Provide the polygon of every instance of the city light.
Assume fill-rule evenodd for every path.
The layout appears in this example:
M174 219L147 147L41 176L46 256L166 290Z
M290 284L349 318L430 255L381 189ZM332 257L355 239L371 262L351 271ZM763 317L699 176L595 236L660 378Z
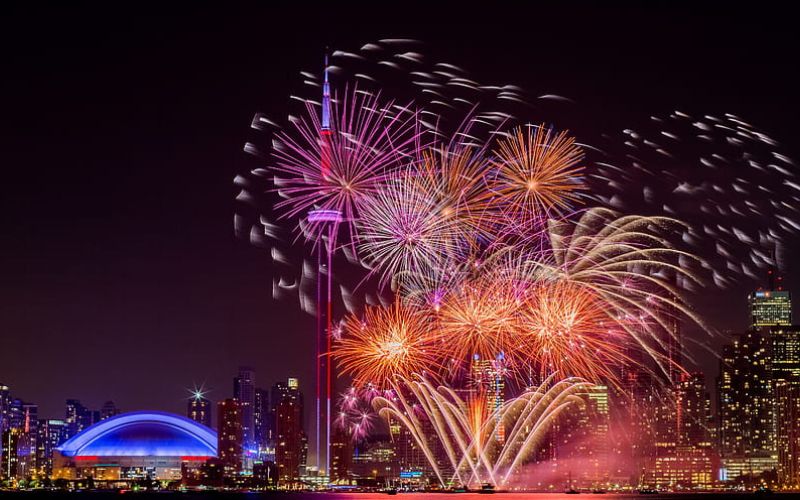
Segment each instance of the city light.
M724 23L674 7L579 9L561 14L559 6L495 6L475 12L465 5L394 8L387 16L362 7L252 6L244 13L180 11L182 21L145 33L146 17L100 34L74 18L85 10L73 6L42 25L6 23L19 48L8 64L10 136L23 147L5 148L10 220L4 227L5 284L0 395L0 491L218 492L325 491L351 498L362 493L527 493L604 494L800 492L800 327L792 311L800 215L800 166L793 158L797 77L790 62L791 15L764 19L726 6ZM351 43L364 26L387 33L381 39ZM743 109L782 135L773 135L732 110ZM399 36L409 30L436 43Z

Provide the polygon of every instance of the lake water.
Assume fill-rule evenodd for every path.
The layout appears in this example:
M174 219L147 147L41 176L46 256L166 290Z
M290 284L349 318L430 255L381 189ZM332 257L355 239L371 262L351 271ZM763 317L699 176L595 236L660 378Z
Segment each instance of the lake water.
M84 497L88 500L167 500L171 497L179 497L186 500L251 500L279 498L302 500L387 500L389 495L382 493L349 493L345 492L331 493L282 492L246 493L214 492L193 492L189 493L169 492L128 492L123 495L109 492L4 492L0 491L0 498L7 500L43 499L62 500L78 497ZM768 495L717 493L677 494L651 494L647 495L631 494L606 494L600 495L587 493L579 495L569 495L562 493L496 493L490 496L476 493L399 493L395 498L412 500L433 499L474 500L519 500L523 498L534 498L538 500L575 500L581 498L599 500L625 499L660 500L668 499L675 500L694 498L713 499L749 499L775 496ZM786 499L789 494L775 494Z

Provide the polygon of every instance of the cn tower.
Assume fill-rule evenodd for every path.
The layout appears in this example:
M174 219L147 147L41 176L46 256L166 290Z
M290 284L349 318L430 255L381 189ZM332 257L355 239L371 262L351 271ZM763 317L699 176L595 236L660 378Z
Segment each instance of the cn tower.
M333 284L332 261L341 213L337 210L317 209L309 212L308 217L310 228L315 237L314 250L317 255L317 296L316 355L315 361L316 371L316 410L315 431L312 454L316 459L316 464L319 476L330 476L331 403L334 379L332 362L330 357L332 334ZM328 66L328 57L326 53L325 60L320 138L320 167L323 178L328 176L330 171L330 136L332 132L330 126L330 88Z

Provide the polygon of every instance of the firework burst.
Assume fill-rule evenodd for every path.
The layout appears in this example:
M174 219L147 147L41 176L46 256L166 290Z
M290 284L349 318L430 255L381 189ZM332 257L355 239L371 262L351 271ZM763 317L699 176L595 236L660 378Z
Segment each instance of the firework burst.
M388 382L398 376L409 376L413 373L426 373L437 370L438 360L430 334L430 326L428 320L415 309L402 306L398 301L388 308L379 307L367 308L363 319L353 316L346 317L344 324L345 334L332 355L339 362L344 374L352 375L356 385L363 387L374 386L377 395L381 387L390 387Z
M413 155L418 145L419 136L416 113L408 106L395 106L393 101L383 102L378 94L374 95L354 89L346 90L339 100L333 99L331 107L331 128L323 132L316 103L306 103L306 117L292 119L294 128L291 132L281 131L276 134L273 153L276 190L284 199L276 204L276 208L283 211L285 217L302 217L311 209L331 210L340 214L349 226L357 217L367 198L379 191L380 183L403 162Z
M619 324L619 320L612 319L605 310L602 300L587 288L567 281L540 284L528 292L522 306L519 323L519 334L535 366L540 367L542 374L555 373L580 377L588 380L613 382L618 378L619 368L627 363L628 359L624 354L629 338Z
M508 361L513 364L520 358L522 344L516 334L516 311L518 304L508 288L498 284L491 284L481 280L474 282L469 282L446 298L437 316L436 333L440 347L451 362L464 363L476 355L482 359L493 359L502 352Z
M441 202L418 189L417 180L411 175L385 182L381 190L370 197L370 202L364 206L359 223L359 251L366 262L380 278L380 283L385 285L397 274L414 272L441 266L458 254L462 244L460 222L447 214Z
M501 207L510 223L528 229L535 226L537 221L542 221L547 217L567 210L571 204L579 200L579 194L584 188L580 176L583 169L579 165L584 156L582 150L566 132L556 133L543 125L517 128L499 141L492 164L497 171L490 185L492 193L502 199Z

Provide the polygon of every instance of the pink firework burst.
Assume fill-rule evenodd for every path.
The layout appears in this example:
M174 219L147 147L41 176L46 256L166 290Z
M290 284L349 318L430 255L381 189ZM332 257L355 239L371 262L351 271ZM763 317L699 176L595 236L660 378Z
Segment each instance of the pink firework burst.
M382 101L379 94L372 94L355 87L332 99L331 106L330 129L323 129L316 103L306 102L306 115L301 118L291 118L294 128L290 131L281 131L275 135L273 155L276 191L285 199L276 204L276 208L283 211L283 217L303 217L310 209L336 212L353 236L352 222L356 220L366 199L377 191L381 182L408 158L415 156L420 136L416 112L410 105L400 106L391 101ZM310 235L316 237L313 220Z

